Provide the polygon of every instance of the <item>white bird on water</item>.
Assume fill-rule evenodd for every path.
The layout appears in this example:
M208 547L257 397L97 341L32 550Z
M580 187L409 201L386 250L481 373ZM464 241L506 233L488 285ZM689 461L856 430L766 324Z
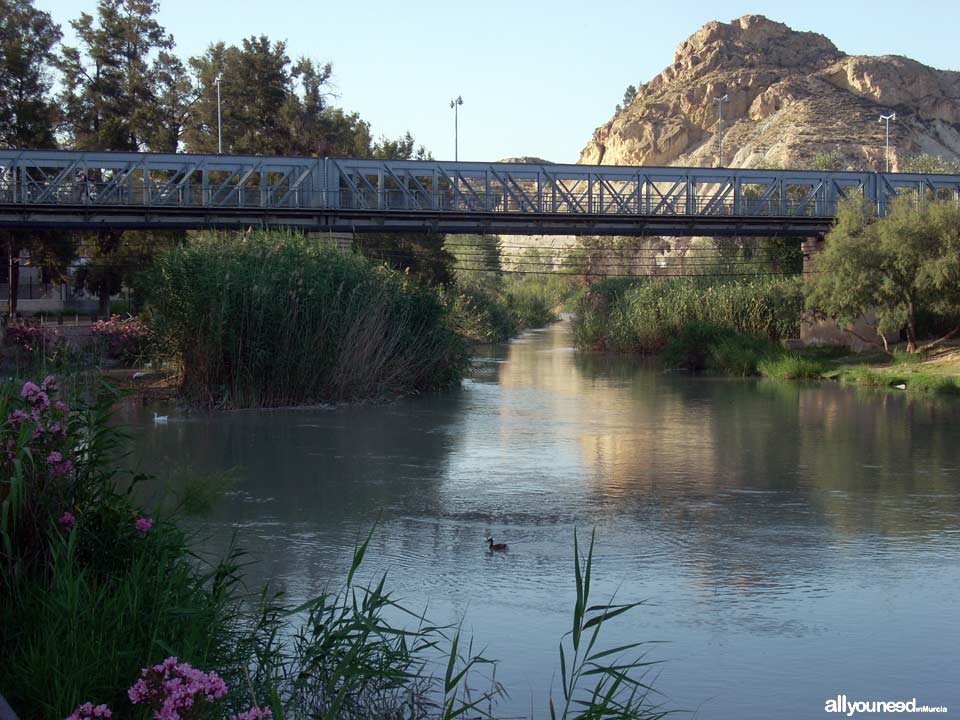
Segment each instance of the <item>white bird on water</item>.
M904 390L906 389L906 384L902 384L903 383L893 386L897 389Z
M168 421L168 416L165 415L161 416L154 412L154 416L153 419L155 424L166 424Z

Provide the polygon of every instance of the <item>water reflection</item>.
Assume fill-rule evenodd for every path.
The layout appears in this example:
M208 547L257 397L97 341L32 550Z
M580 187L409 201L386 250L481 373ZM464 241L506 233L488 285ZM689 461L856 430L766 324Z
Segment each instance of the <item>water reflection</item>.
M960 699L944 663L956 657L960 626L954 619L960 584L960 422L960 404L919 399L902 394L860 392L834 385L700 378L665 372L652 362L574 353L568 325L562 323L483 353L461 391L379 406L174 418L168 426L153 427L136 407L129 417L145 424L135 443L135 459L161 475L178 462L208 470L241 465L241 482L198 526L209 536L207 547L222 551L234 530L264 561L252 570L253 581L277 579L295 596L304 596L343 573L353 542L380 516L369 574L388 569L398 593L443 621L461 617L502 663L497 677L514 691L505 712L528 713L532 694L539 712L555 666L555 644L567 626L571 600L570 549L573 526L598 528L597 576L603 591L653 602L624 623L617 638L670 640L657 655L667 660L658 685L673 707L702 708L703 718L767 718L772 710L755 699L776 694L778 712L793 717L819 716L829 695L913 697L950 706ZM491 557L483 551L487 533L512 544L509 555Z

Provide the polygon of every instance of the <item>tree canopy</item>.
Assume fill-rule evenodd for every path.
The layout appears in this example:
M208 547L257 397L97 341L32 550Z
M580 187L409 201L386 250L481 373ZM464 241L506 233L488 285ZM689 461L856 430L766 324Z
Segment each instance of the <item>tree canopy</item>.
M953 203L924 201L917 204L912 197L902 197L895 202L886 217L874 219L870 208L861 201L850 201L840 208L835 226L826 237L825 249L814 258L814 275L808 288L807 305L844 325L871 314L875 315L876 343L888 350L886 334L904 332L909 352L922 352L960 332L960 321L943 337L923 345L919 343L917 327L921 312L960 319L960 207Z
M51 67L54 47L60 40L61 32L48 13L35 9L32 0L0 0L0 146L48 148L55 146L54 132L56 115L49 93L52 85Z
M33 0L0 0L0 146L92 150L217 153L218 149L217 83L220 79L223 152L239 154L341 156L401 159L430 156L408 133L394 139L375 139L369 123L356 113L334 106L333 65L305 57L291 59L285 42L260 35L244 38L237 44L214 42L199 56L183 59L176 53L174 38L158 20L159 0L97 0L94 11L81 13L70 22L76 41L60 47L61 32L48 13L35 9ZM152 248L180 240L181 232L30 233L11 231L0 233L0 242L7 258L9 280L15 287L20 253L26 249L34 266L44 267L45 277L63 280L70 265L80 263L73 277L78 287L98 295L102 314L108 311L110 294L131 283L139 268L149 262ZM365 237L356 242L360 250L433 281L447 281L449 260L442 250L442 236L409 234L399 237ZM16 314L16 292L12 292L9 311ZM61 81L54 97L54 77Z

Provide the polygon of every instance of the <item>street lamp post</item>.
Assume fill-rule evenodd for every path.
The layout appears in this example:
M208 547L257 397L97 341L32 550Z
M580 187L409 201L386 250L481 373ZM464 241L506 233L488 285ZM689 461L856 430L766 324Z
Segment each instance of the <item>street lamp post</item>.
M222 133L221 110L221 91L222 73L218 73L215 82L217 89L217 114L218 136L218 154L222 154Z
M890 121L896 119L896 114L895 112L888 115L880 115L880 122L886 122L886 134L885 157L885 172L890 173L890 159L889 155L890 135Z
M458 107L462 105L463 101L461 96L459 96L455 99L450 101L450 106L455 112L455 161L458 160Z
M722 109L723 103L729 102L728 93L721 97L716 97L712 100L718 107L719 138L718 157L718 166L723 168L723 122Z

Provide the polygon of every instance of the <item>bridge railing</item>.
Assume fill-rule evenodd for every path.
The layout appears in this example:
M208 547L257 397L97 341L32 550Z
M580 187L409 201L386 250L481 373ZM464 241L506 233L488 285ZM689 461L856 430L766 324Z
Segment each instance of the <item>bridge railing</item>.
M0 212L14 214L21 208L42 208L48 218L61 207L65 214L84 207L102 208L106 217L115 209L182 210L185 214L215 211L288 212L350 214L351 222L361 215L402 214L524 216L751 218L830 218L844 197L862 196L882 215L898 193L960 199L960 176L948 175L699 168L665 168L317 158L250 157L240 156L14 150L0 150Z
M829 217L835 216L838 200L813 202L778 198L758 199L718 199L711 195L690 198L680 197L671 202L660 199L629 198L615 203L591 204L586 194L573 196L568 200L535 200L514 197L501 192L464 196L451 193L420 193L408 191L367 191L341 190L335 193L337 200L330 202L330 193L293 188L281 200L257 187L233 187L226 190L187 183L168 188L119 185L108 181L65 181L43 185L35 183L26 184L0 180L0 204L83 206L102 208L120 207L271 210L310 210L333 207L343 210L386 212L394 211L417 212L517 214L562 214L662 216L735 217ZM888 200L877 204L878 214L885 214ZM960 194L941 194L943 199L952 197L960 203Z

